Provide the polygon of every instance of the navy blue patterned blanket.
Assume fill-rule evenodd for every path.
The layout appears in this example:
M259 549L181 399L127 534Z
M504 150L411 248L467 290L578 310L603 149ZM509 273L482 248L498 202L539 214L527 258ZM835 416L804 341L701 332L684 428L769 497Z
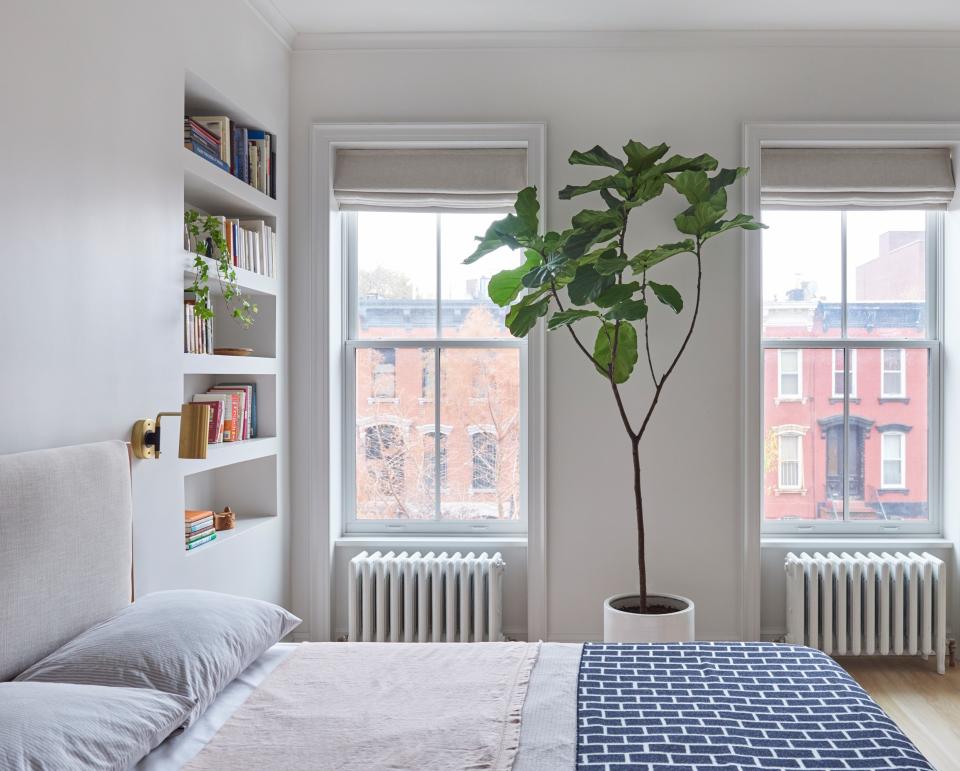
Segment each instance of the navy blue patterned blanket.
M693 643L661 645L586 644L581 659L578 687L578 769L594 771L740 771L744 769L801 769L805 771L847 769L934 771L931 765L875 702L834 661L819 651L801 646L755 643Z

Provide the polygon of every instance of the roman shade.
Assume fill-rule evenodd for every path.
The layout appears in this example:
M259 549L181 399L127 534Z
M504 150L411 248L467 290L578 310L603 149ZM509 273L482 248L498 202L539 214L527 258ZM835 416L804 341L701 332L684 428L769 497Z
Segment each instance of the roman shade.
M341 210L393 210L414 208L428 211L505 209L513 206L518 192L527 185L527 161L525 148L359 148L353 149L341 148L336 151L334 181L334 194Z
M954 198L955 186L950 148L911 148L857 147L853 148L763 148L761 152L761 203L764 208L804 208L945 209Z

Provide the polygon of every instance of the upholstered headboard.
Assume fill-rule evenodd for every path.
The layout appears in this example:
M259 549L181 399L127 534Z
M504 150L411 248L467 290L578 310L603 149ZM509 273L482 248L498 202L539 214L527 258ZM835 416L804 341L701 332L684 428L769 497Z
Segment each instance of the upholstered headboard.
M0 681L7 681L89 627L109 617L131 602L132 507L128 453L125 443L112 441L85 445L0 456Z

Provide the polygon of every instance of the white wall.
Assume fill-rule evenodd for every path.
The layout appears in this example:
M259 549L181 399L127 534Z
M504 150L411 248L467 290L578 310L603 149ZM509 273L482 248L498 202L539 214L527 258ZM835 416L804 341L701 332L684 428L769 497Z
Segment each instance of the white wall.
M702 45L703 37L678 38L674 49L588 48L397 50L296 51L293 58L291 216L294 253L308 254L308 127L312 122L451 121L547 121L549 226L559 229L576 207L556 200L556 189L585 175L565 164L569 152L599 143L612 149L631 137L652 143L664 140L683 153L710 152L727 165L741 162L741 123L752 120L960 120L960 50L943 48L810 46ZM651 587L693 597L697 605L698 635L704 638L735 638L739 635L740 517L740 242L735 236L713 245L707 257L701 328L665 394L644 449ZM603 597L633 587L633 522L628 447L605 384L582 361L566 335L552 334L547 348L549 637L556 640L599 637ZM306 403L305 372L295 364L303 342L295 327L311 318L304 291L305 265L299 264L292 283L293 410L302 411ZM313 471L295 457L293 498L302 516L306 480ZM294 539L294 576L305 575L306 550ZM642 376L628 390L632 404L647 394ZM676 266L667 271L689 288L689 267ZM656 349L666 356L665 321L658 323ZM294 447L300 447L310 427L294 427ZM634 245L653 245L656 233L635 236ZM294 608L306 608L295 584ZM306 524L297 518L295 533Z
M5 2L0 34L0 143L5 148L0 196L2 214L0 336L0 453L116 438L127 440L134 420L178 407L183 393L181 336L183 178L181 161L184 73L189 69L235 99L280 135L280 167L286 166L290 52L245 3L223 0L146 2L122 0L75 3L51 0ZM286 521L271 526L248 548L187 557L176 545L184 496L175 453L175 432L167 432L163 459L134 463L135 555L137 592L190 585L285 601L289 587ZM285 210L280 216L281 238L285 237Z

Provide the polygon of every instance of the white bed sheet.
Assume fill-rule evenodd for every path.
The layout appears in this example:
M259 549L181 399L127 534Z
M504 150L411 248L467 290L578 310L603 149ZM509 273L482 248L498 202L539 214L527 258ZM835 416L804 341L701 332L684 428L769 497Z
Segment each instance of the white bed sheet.
M220 728L277 666L298 647L298 643L278 643L270 648L225 688L200 718L187 729L175 732L137 764L136 771L174 771L180 769L191 760L209 743Z

